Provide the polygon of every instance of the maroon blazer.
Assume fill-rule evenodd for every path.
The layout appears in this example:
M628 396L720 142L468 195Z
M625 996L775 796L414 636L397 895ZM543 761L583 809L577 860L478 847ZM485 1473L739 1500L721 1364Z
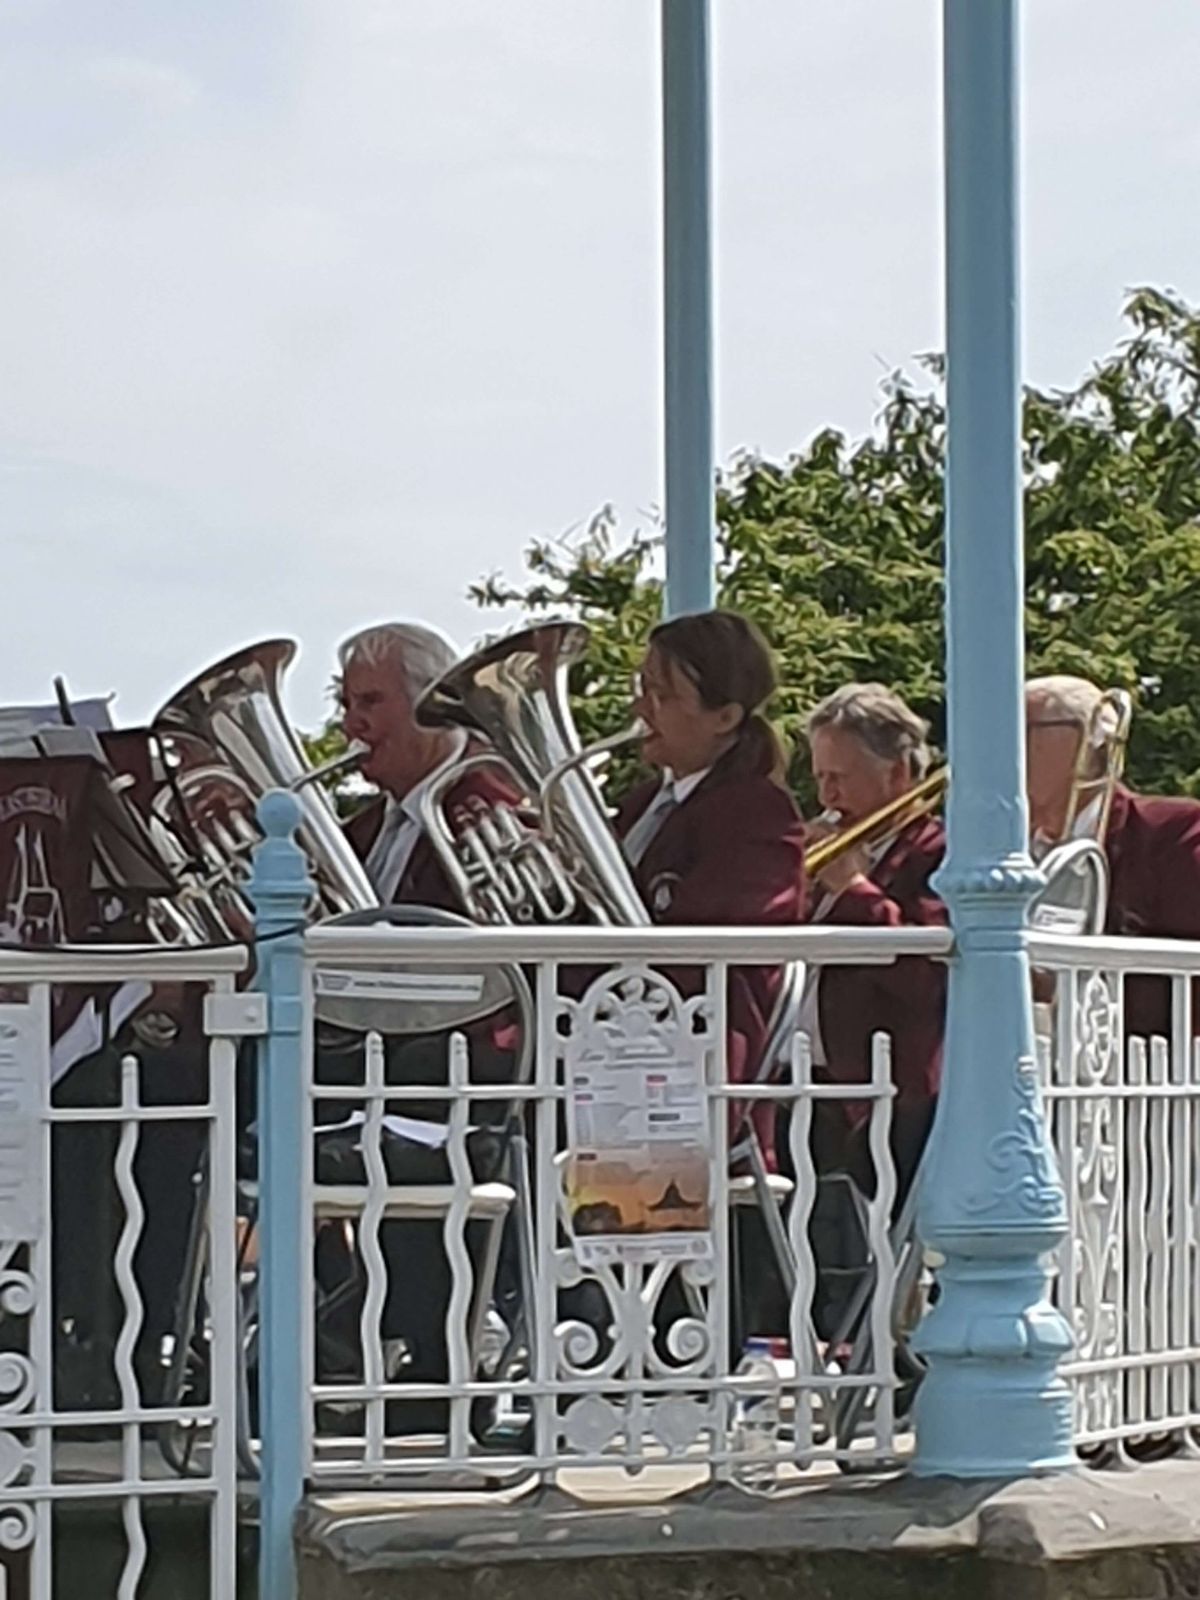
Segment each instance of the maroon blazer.
M1105 843L1111 875L1106 931L1114 935L1200 939L1200 801L1191 798L1142 796L1119 785L1115 791ZM1125 1031L1128 1036L1170 1035L1171 1019L1170 979L1141 975L1128 978L1125 991ZM1195 1009L1194 1026L1200 1033L1200 1009Z
M394 903L417 904L463 913L464 907L449 880L434 847L423 831L415 843L394 898ZM449 793L448 806L452 822L456 813L502 802L515 806L517 797L498 769L488 767L470 771ZM360 860L365 861L382 825L386 809L386 796L376 795L343 825L348 843Z
M757 925L801 922L805 900L803 821L790 793L766 776L740 773L719 762L678 808L668 814L634 871L635 883L656 925ZM783 972L779 967L730 968L728 999L728 1066L732 1081L752 1081L758 1070ZM635 789L621 809L616 829L623 838L660 789L658 780ZM774 1105L756 1102L754 1117L764 1152L772 1152ZM681 986L698 986L698 979L672 973Z
M904 956L889 966L827 966L821 973L818 992L819 1021L829 1077L838 1082L866 1081L870 1076L871 1039L876 1030L889 1033L892 1041L893 1077L901 1103L927 1100L937 1093L941 1071L947 976L944 962ZM875 865L868 881L848 887L833 903L821 922L831 925L867 927L938 926L947 924L947 910L930 886L930 876L941 863L946 843L942 823L927 816L907 826Z

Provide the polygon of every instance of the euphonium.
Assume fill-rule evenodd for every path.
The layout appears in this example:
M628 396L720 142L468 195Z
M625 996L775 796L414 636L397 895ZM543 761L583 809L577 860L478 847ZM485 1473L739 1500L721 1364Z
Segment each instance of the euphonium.
M926 777L911 789L866 817L808 848L805 855L805 865L808 872L815 876L848 851L857 847L874 845L921 817L931 814L940 807L949 782L949 768L945 766Z
M587 764L640 734L637 726L583 748L568 707L568 669L586 648L588 628L573 621L550 621L525 628L480 649L428 688L417 703L416 718L425 727L461 727L480 740L483 748L448 767L422 796L422 822L469 916L495 923L564 921L581 915L604 924L641 925L650 921L612 830L599 785ZM536 821L533 827L518 807L503 804L453 817L446 808L453 790L467 772L486 766L498 769Z
M159 934L192 943L243 935L253 916L244 892L251 865L250 852L261 837L255 814L257 803L270 789L283 788L295 794L302 808L297 840L306 853L315 885L314 910L323 915L374 908L379 901L364 870L345 839L331 803L317 780L333 771L357 764L364 753L358 746L319 768L312 768L282 708L281 681L297 647L289 640L271 640L238 651L195 677L160 709L150 727L165 750L168 767L154 800L150 829L183 889L174 904L160 907Z

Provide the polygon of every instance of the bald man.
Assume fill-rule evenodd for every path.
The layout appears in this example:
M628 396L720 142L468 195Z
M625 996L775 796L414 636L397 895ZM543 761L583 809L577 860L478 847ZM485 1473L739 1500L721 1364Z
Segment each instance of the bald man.
M1200 939L1200 801L1188 798L1140 795L1119 782L1115 788L1103 844L1109 865L1110 883L1105 932L1116 935ZM1030 680L1026 689L1028 792L1031 837L1035 855L1063 839L1081 740L1092 725L1104 692L1085 678L1059 675ZM1169 979L1137 976L1126 983L1125 1026L1127 1037L1169 1033L1171 1017ZM1075 819L1070 835L1091 838L1100 795L1094 793ZM1103 761L1103 749L1097 745L1095 767L1098 775Z

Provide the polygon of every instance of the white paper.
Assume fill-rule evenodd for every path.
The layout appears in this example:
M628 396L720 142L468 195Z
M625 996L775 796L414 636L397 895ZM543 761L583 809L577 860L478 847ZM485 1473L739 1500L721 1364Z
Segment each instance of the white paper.
M42 1148L40 1118L42 1099L49 1077L49 1032L45 990L36 990L33 1003L0 1005L0 1243L37 1239L42 1223Z

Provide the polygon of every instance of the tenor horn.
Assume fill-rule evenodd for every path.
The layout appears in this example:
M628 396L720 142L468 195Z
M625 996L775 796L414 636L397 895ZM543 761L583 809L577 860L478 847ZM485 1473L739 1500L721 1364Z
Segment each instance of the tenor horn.
M612 925L643 925L650 921L615 836L592 763L641 734L638 724L584 748L570 713L567 684L570 667L584 653L590 633L583 623L554 620L524 628L478 650L425 690L414 711L421 726L465 728L480 748L448 767L421 797L423 824L469 916L485 922L555 922L584 919ZM456 815L451 810L453 791L468 772L488 766L498 772L520 801Z
M363 868L346 841L331 802L318 779L362 761L362 746L314 769L283 709L280 686L297 648L292 641L276 639L242 649L197 675L162 706L150 726L165 752L167 768L152 805L152 830L184 889L165 924L184 936L184 926L201 941L242 934L253 916L245 892L251 866L251 851L262 836L256 818L257 803L272 789L286 789L296 796L302 813L296 841L305 852L315 887L313 913L325 915L376 908L379 900Z

